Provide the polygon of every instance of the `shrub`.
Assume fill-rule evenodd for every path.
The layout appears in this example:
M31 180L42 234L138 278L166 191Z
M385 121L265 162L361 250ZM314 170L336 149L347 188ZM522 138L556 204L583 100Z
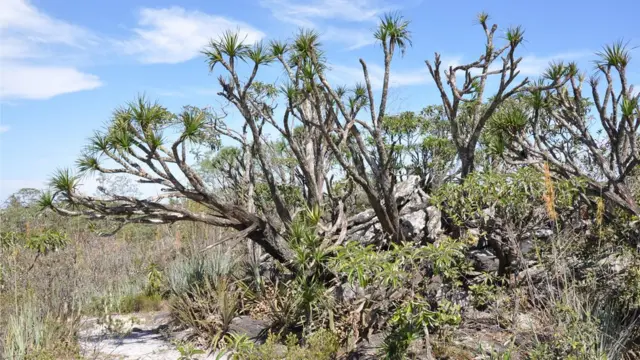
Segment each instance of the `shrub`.
M59 318L48 312L42 312L35 305L32 298L21 304L15 313L9 317L4 336L2 358L7 359L56 359L75 358L79 353L79 349L75 340L79 324L79 317L74 315L68 318Z
M231 254L220 251L211 251L213 252L191 254L174 261L168 266L166 274L167 287L170 293L175 294L182 294L205 283L205 280L214 280L221 276L226 276L233 275L235 270L236 265Z
M334 359L339 349L339 343L336 335L326 329L322 329L310 334L306 339L305 342L301 344L298 338L293 334L289 334L284 340L284 346L277 346L280 341L280 337L271 333L263 345L253 346L247 345L244 341L240 347L238 342L230 343L235 345L228 349L233 354L231 359L262 360L305 360L309 359L320 360L329 360Z
M227 332L232 319L237 316L240 308L240 290L234 277L235 265L230 254L216 252L211 256L197 255L179 260L173 263L168 267L167 278L170 295L169 304L172 315L179 324L191 328L196 331L196 335L205 341L207 345L215 348L218 343Z

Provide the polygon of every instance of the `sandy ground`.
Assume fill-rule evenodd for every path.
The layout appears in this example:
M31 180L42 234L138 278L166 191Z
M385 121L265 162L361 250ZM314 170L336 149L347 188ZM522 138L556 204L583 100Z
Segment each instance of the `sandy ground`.
M168 312L154 312L152 313L139 313L124 315L115 315L111 316L112 331L109 331L105 325L99 323L97 318L89 318L83 319L83 325L80 334L80 343L84 357L88 359L104 360L109 359L174 360L178 359L181 355L176 346L164 330L167 326L169 319ZM195 359L227 360L227 356L215 354L194 355Z

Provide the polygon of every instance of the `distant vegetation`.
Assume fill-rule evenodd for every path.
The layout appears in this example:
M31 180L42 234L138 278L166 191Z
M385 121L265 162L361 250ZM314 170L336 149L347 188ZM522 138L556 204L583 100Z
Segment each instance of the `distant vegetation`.
M536 80L519 75L519 50L526 38L522 27L499 30L483 12L477 20L485 36L484 51L470 63L445 68L438 53L425 63L443 101L416 112L389 113L387 101L393 60L412 48L410 23L396 13L382 17L373 35L380 47L384 70L381 89L373 88L367 63L361 59L362 83L349 87L333 86L328 79L329 63L316 32L302 29L289 41L245 44L237 33L227 32L203 49L211 72L217 75L224 108L185 107L178 114L141 97L115 110L106 128L94 132L73 170L64 168L54 173L48 190L24 189L10 197L0 213L0 336L3 358L57 359L81 356L76 339L82 317L92 315L111 325L111 314L167 309L177 329L191 328L193 334L179 349L187 359L200 348L219 349L238 359L330 359L363 356L391 359L634 359L640 357L640 140L640 96L626 78L632 64L629 47L623 41L604 46L590 68L580 69L576 63L555 62ZM242 315L269 323L261 343L232 330L232 321ZM84 174L100 174L102 183L95 195L78 190ZM162 187L162 196L140 197L136 183ZM284 74L274 83L263 80L264 67L278 68ZM241 122L226 122L229 111Z

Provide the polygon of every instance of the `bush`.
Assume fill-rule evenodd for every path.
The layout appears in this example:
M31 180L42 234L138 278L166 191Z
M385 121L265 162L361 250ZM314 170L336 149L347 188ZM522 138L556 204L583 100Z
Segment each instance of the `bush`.
M334 359L339 349L339 343L336 335L327 330L323 329L309 335L302 345L298 339L294 334L289 334L284 340L284 346L278 346L281 338L271 333L264 344L256 346L246 341L241 341L231 338L228 341L230 345L227 350L232 354L232 359L259 360L305 360L309 359L320 360L329 360Z
M237 316L240 306L240 290L234 275L236 265L230 253L215 252L210 256L204 256L199 254L176 261L169 266L167 272L167 279L170 296L169 304L172 315L179 324L195 330L197 336L208 345L215 348L220 340L227 332L232 319Z
M60 359L75 358L79 353L79 349L75 340L79 324L79 317L59 318L48 312L41 312L34 304L32 299L28 299L25 303L21 304L15 313L8 318L7 326L4 333L2 359Z
M213 281L222 276L233 276L236 269L236 265L232 254L219 251L213 251L202 254L200 253L191 254L174 261L167 267L166 276L168 291L175 295L182 294L203 284L208 280Z

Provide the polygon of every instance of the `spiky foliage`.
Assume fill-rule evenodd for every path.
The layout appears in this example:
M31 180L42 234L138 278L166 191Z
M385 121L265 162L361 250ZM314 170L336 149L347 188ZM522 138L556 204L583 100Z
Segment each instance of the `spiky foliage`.
M524 32L525 32L522 26L515 26L508 29L507 29L505 37L509 42L512 47L514 47L520 44L524 41Z
M187 140L195 140L202 135L202 131L205 124L206 116L205 112L197 108L189 107L184 110L179 116L179 118L183 125L183 132L181 137Z
M477 20L479 24L486 24L490 17L488 13L484 11L483 11L477 14Z
M53 205L54 200L53 193L50 191L43 191L37 203L37 204L40 209L44 209L51 208Z
M321 47L320 39L320 35L317 31L310 29L300 29L291 45L291 54L289 60L289 66L300 68L303 72L304 78L309 80L315 77L316 72L321 72L326 69L324 52ZM311 60L313 57L317 60L315 63Z
M412 45L411 34L409 27L410 22L398 13L389 13L380 18L380 22L374 36L377 40L384 44L385 47L388 47L390 54L393 54L396 47L400 49L402 55L404 55L407 47Z
M629 49L628 43L622 40L618 40L612 44L605 45L602 50L595 54L601 59L595 61L598 66L609 66L614 67L618 69L624 68L628 65L631 60L630 47Z
M216 65L225 62L224 57L226 55L229 59L229 67L234 68L236 58L237 59L244 61L249 54L251 48L245 43L246 37L242 38L239 32L235 31L226 31L217 39L211 40L207 48L201 52L207 57L210 71L213 71Z
M65 168L57 170L52 177L49 184L54 190L64 193L73 193L77 188L79 184L79 177L73 174L69 168Z
M83 173L86 172L91 172L98 171L100 167L97 157L87 153L84 153L76 162L76 166L78 167L79 171Z
M275 57L284 56L285 54L289 49L289 45L281 41L275 40L271 40L269 44L271 53L271 55Z

